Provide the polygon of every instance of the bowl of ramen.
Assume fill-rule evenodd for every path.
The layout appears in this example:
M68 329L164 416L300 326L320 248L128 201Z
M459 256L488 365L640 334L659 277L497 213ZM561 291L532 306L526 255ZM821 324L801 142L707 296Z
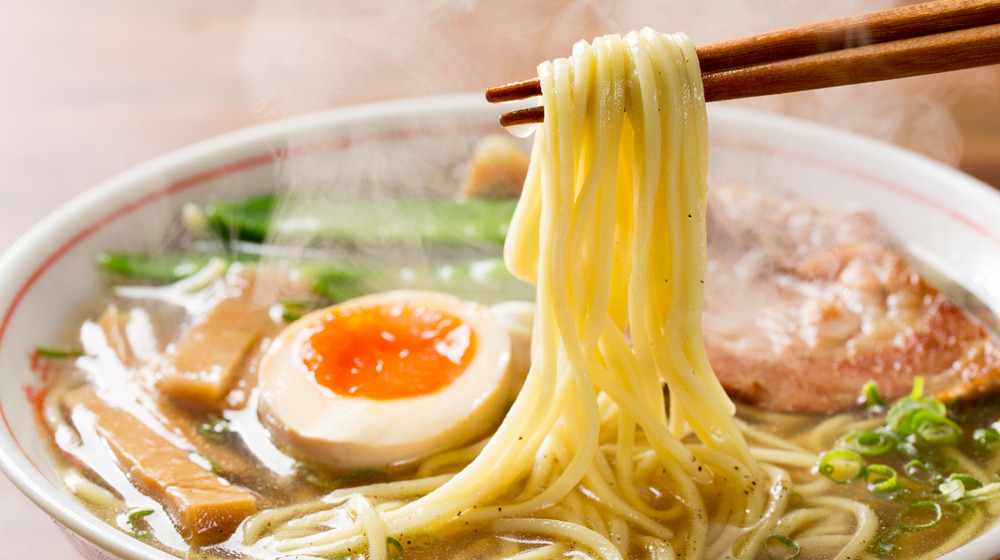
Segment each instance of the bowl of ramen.
M235 132L162 157L96 187L49 217L18 242L0 263L0 465L11 480L56 521L87 558L623 558L994 558L1000 551L1000 399L1000 355L994 340L1000 296L1000 195L969 176L899 148L811 123L723 106L704 107L680 103L680 128L646 114L630 121L551 119L537 131L539 147L505 134L495 111L477 96L453 96L348 107ZM566 67L617 47L610 43L543 72L543 85L567 79ZM564 117L571 101L546 88L546 114ZM682 137L678 156L649 139ZM662 45L641 35L666 53L684 51L683 40Z

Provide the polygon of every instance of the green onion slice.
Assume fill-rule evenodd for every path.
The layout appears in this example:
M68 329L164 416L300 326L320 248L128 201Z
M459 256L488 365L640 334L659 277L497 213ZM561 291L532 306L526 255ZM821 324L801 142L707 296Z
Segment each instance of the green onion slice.
M382 479L391 480L391 476L385 471L374 469L361 469L341 478L334 480L330 483L334 488L338 488L351 485L360 481L368 479Z
M957 480L961 482L967 490L970 490L982 487L983 483L976 478L968 474L962 473L954 473L949 475L948 480Z
M883 431L856 431L848 434L844 439L845 445L856 450L865 455L881 455L890 451L897 445L894 439L890 434Z
M966 489L964 485L960 480L949 479L939 484L938 489L944 499L952 502L957 501L965 496Z
M81 357L86 355L85 350L75 349L62 349L42 347L36 347L36 352L38 356L50 359L61 359Z
M932 425L940 423L955 425L946 418L946 411L942 403L932 400L908 401L904 397L890 411L887 418L889 427L898 437L903 438L913 435L921 435L920 430L927 424Z
M932 418L928 418L917 427L916 431L916 435L919 441L931 446L936 446L953 445L959 443L963 436L961 428L952 421L944 417L936 417Z
M221 474L221 469L212 459L202 452L198 451L199 452L194 452L189 455L190 460L201 467L215 474Z
M437 541L437 537L436 534L429 532L420 532L413 535L410 540L415 548L423 550L429 549L435 545Z
M134 522L154 513L154 510L150 509L144 509L142 510L136 510L129 513L128 518L129 522Z
M874 381L867 381L863 387L863 398L866 406L871 407L886 407L887 403L880 394Z
M1000 447L1000 431L993 428L977 428L973 434L973 441L981 448L989 450L995 450Z
M141 539L148 539L153 537L152 532L139 527L142 526L147 526L144 518L154 513L154 510L150 509L142 509L130 511L127 517L127 523L134 537Z
M783 560L792 560L799 557L801 550L800 546L793 540L785 535L777 534L771 534L764 541L764 549L769 559L775 560L779 558ZM777 556L772 552L771 547L772 540L773 541L783 546L778 548L787 548L791 550L791 555L785 555Z
M403 547L399 541L392 537L387 537L386 541L387 547L387 554L390 559L394 560L398 560L402 557L403 553Z
M903 472L905 472L907 477L917 482L922 482L928 484L932 484L941 479L941 473L934 467L918 459L914 459L903 467Z
M995 482L973 489L967 489L965 493L966 498L978 499L996 497L1000 492L1000 482Z
M845 449L834 449L823 454L820 458L818 466L819 472L839 484L845 484L864 476L865 470L865 464L863 458L857 451Z
M799 492L792 492L789 497L788 508L805 507L805 499L803 495Z
M228 423L225 419L215 414L208 414L206 422L198 426L197 431L202 436L212 441L220 441L226 436L232 433Z
M870 491L885 494L891 493L900 490L898 476L895 470L887 465L877 464L866 467L865 480Z
M927 501L913 503L909 505L900 512L898 519L899 527L907 531L921 531L934 526L941 521L943 514L941 506L935 502ZM921 520L928 517L926 521Z
M319 306L315 303L306 301L289 300L278 303L282 319L289 322L293 322L299 319L304 315L314 310L318 309Z
M976 514L975 508L969 504L964 502L952 503L946 505L949 511L949 515L955 522L966 522L974 518Z
M893 553L898 546L898 542L906 532L898 527L893 527L886 530L878 536L872 545L873 552L880 558L886 558L893 554Z

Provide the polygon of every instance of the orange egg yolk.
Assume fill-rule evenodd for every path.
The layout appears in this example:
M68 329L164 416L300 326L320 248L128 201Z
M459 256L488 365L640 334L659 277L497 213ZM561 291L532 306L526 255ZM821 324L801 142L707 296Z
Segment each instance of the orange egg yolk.
M387 306L333 309L310 332L300 349L300 357L319 384L341 395L383 400L418 396L432 393L448 385L465 371L475 353L476 340L472 329L458 318L431 308L400 304Z

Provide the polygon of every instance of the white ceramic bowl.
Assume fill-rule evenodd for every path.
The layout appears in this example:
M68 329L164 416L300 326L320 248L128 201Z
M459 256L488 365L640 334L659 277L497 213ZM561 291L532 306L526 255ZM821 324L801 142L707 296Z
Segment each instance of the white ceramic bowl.
M98 250L147 250L162 247L164 233L175 220L184 203L267 192L276 182L349 173L375 173L375 180L399 185L416 176L431 176L426 184L453 184L453 174L478 136L499 131L497 107L485 105L478 95L401 101L346 108L256 127L212 139L155 160L100 185L57 211L18 241L0 261L0 457L0 467L20 489L65 528L73 543L89 558L171 558L99 520L80 506L56 479L45 445L40 440L24 388L38 385L27 359L34 347L53 342L82 314L90 310L101 285L92 258ZM872 211L906 250L961 283L990 308L1000 309L1000 196L990 188L946 166L877 141L796 120L722 107L711 107L711 181L743 180L823 204L846 205ZM952 560L988 560L1000 554L1000 528L946 557Z

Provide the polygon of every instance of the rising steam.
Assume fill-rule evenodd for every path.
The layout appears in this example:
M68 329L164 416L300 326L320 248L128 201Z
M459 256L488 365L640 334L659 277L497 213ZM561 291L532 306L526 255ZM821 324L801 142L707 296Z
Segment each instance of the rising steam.
M456 92L480 92L491 85L532 77L539 61L568 55L574 41L651 26L664 32L685 31L699 44L784 27L894 7L893 0L844 0L836 3L817 0L708 0L701 2L650 0L372 0L259 0L247 21L243 51L248 97L262 120L368 101ZM738 104L825 122L903 145L949 163L956 163L961 153L960 138L948 107L959 91L996 86L994 73L966 71L960 79L911 79L742 101Z

